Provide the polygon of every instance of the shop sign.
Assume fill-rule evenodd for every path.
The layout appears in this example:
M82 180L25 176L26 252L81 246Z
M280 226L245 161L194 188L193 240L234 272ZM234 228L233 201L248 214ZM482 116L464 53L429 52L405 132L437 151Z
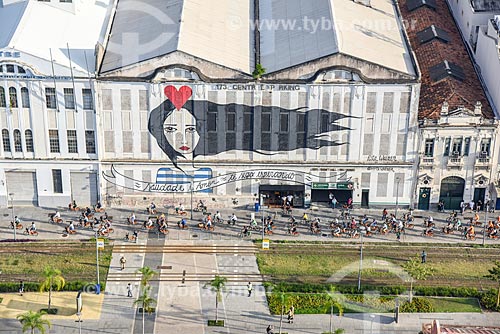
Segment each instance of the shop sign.
M270 244L270 243L269 239L263 239L262 244L262 249L267 250L269 250Z
M312 183L312 189L329 189L329 183Z
M337 185L337 189L352 189L353 187L352 183L338 183Z
M335 189L352 189L353 187L352 183L312 183L312 189L320 190L322 189L326 190Z

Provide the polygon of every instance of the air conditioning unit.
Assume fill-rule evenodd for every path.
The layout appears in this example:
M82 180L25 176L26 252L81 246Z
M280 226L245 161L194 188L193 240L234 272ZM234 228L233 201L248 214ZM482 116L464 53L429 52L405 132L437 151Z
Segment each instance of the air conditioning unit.
M461 153L458 151L454 151L453 154L455 156L457 156Z
M488 152L486 151L482 151L481 154L483 156L488 156Z

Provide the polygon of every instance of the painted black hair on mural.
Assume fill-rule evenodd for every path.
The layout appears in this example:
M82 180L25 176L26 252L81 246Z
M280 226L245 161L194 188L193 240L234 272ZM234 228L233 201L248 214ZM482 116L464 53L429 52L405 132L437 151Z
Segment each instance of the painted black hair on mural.
M271 155L286 151L291 151L301 148L318 149L322 147L339 146L348 143L330 139L329 132L352 130L349 128L335 124L339 119L354 117L322 109L313 109L307 110L307 108L287 109L275 106L251 106L239 104L219 104L207 101L187 100L183 107L187 111L193 115L196 121L196 131L199 136L199 140L193 149L193 157L214 155L231 150L253 151L262 154ZM158 144L176 167L178 158L185 158L184 154L178 152L167 139L164 128L165 120L174 112L175 108L171 101L166 99L162 104L151 111L148 126L149 131L155 138ZM230 131L226 131L227 123L233 123L235 128ZM271 141L276 142L278 147L271 148ZM234 143L230 147L226 147L228 142ZM264 121L266 129L261 129ZM254 135L257 130L258 137ZM222 135L223 140L219 140Z

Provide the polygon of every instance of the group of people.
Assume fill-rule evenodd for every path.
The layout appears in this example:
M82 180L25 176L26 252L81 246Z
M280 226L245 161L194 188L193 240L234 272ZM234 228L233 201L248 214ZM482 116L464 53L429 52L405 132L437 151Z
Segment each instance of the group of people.
M483 205L483 201L480 199L476 202L474 202L474 200L469 201L469 203L466 203L463 199L460 204L460 210L462 215L466 212L464 211L470 210L470 212L475 212L486 211L492 213L494 212L495 208L495 203L491 200L487 200ZM443 212L444 210L444 203L443 205Z

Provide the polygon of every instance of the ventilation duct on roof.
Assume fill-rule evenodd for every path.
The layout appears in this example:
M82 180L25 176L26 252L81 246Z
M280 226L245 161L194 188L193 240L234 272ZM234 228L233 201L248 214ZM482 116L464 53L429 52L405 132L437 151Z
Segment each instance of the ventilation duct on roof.
M407 5L407 7L410 12L419 8L425 6L431 9L436 10L437 4L436 5L436 0L408 0Z
M371 7L371 0L352 0L356 3L361 4L368 7Z
M416 35L420 43L423 44L430 41L434 39L438 39L446 43L450 40L449 36L447 32L433 25L431 25L431 26L417 33Z
M446 60L439 64L434 66L429 69L429 73L432 80L436 82L448 77L452 77L458 80L462 81L465 79L465 75L463 69L459 66Z

